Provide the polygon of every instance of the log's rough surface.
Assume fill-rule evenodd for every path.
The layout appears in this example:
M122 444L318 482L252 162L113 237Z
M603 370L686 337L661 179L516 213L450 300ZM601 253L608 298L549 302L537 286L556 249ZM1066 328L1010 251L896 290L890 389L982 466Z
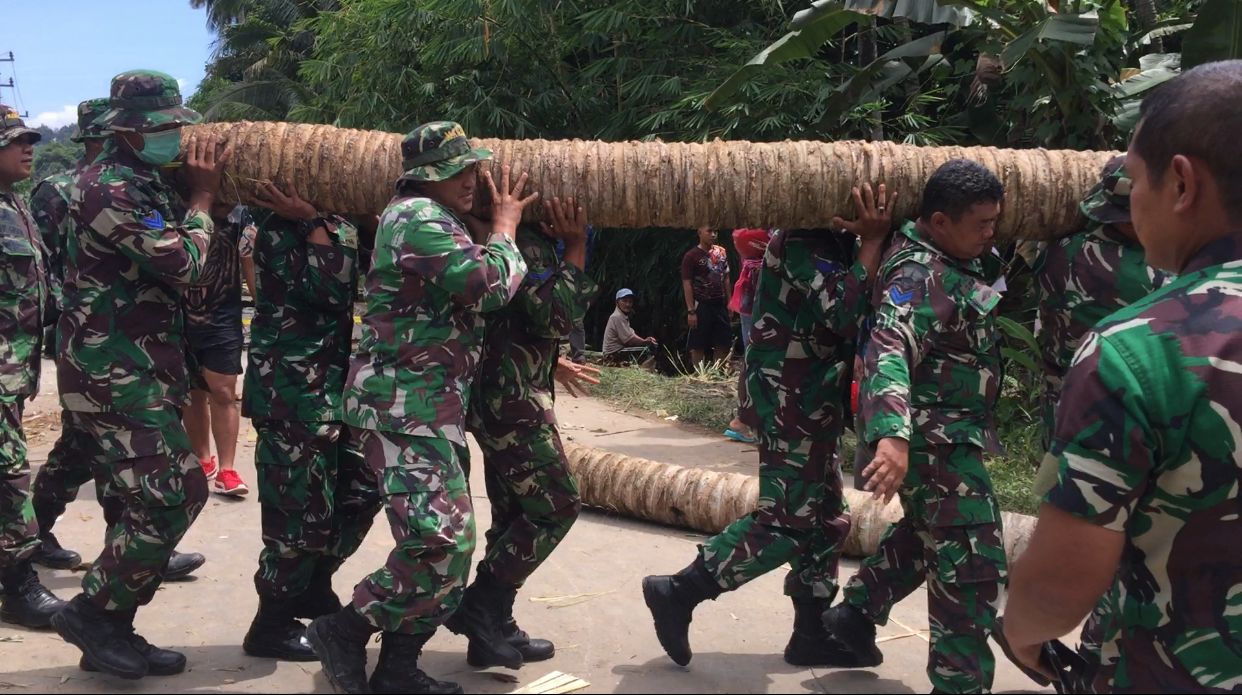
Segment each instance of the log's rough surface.
M999 225L1000 238L1050 239L1075 231L1080 225L1078 202L1098 180L1101 168L1113 153L1058 150L1011 150L986 147L920 147L894 143L788 141L773 143L726 141L695 143L508 140L475 140L475 144L493 149L497 161L530 173L533 188L546 196L576 196L588 206L594 224L605 227L663 227L693 228L704 224L722 228L749 226L799 228L827 226L835 214L853 217L850 188L862 181L882 182L901 193L895 217L913 217L924 182L939 165L953 157L975 159L996 172L1006 186L1006 206ZM399 147L402 135L318 125L267 122L211 123L184 129L183 138L214 132L231 138L236 146L225 197L244 203L256 203L255 182L288 179L301 196L325 210L349 213L379 213L385 206L401 171Z
M713 534L755 509L758 495L758 478L754 476L678 466L624 455L565 442L564 448L585 504L634 518L676 526ZM901 518L903 513L896 497L887 506L873 499L869 493L847 488L845 492L853 523L843 551L849 557L865 557L875 551L887 526ZM1025 515L1002 512L1006 555L1011 563L1025 549L1035 525L1035 518Z

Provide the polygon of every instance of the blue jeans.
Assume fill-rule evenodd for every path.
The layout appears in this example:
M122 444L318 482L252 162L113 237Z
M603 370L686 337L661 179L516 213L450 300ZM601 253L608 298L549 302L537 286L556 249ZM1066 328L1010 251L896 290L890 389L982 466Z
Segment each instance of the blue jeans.
M748 347L750 343L750 333L754 323L753 315L744 314L740 314L741 322L741 328L743 348L744 352Z

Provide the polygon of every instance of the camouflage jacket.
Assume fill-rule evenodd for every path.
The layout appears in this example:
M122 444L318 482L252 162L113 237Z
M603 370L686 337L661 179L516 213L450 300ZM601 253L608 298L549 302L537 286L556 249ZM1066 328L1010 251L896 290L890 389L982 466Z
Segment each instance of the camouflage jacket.
M1159 283L1162 275L1146 264L1144 251L1139 244L1106 225L1097 225L1081 233L1069 236L1049 245L1036 263L1035 269L1039 287L1039 328L1037 336L1042 355L1045 380L1045 407L1048 414L1055 407L1064 374L1087 332L1108 315L1149 295Z
M18 194L0 192L0 311L0 403L11 404L38 391L43 319L49 301L49 287L44 264L44 252L31 214Z
M425 197L394 198L382 215L377 232L371 267L365 281L366 303L359 352L352 358L345 390L343 421L355 427L446 439L465 446L465 413L482 348L485 312L503 308L519 288L527 267L513 242L499 235L484 245L474 244L462 221L448 209Z
M138 427L162 427L179 418L175 410L186 404L187 380L180 290L197 279L205 261L214 223L206 213L196 210L180 216L175 191L161 179L158 170L109 144L104 154L75 179L70 206L76 232L69 236L65 256L64 306L59 323L58 381L62 406L68 411L121 414Z
M993 313L1001 297L984 278L980 262L953 259L921 236L914 222L908 222L896 236L881 266L873 304L876 310L864 360L865 376L860 385L860 401L866 442L892 437L934 444L969 443L994 452L1000 448L991 413L998 397L1001 366L998 339Z
M332 245L312 244L297 223L271 215L258 234L254 256L258 289L254 316L251 325L248 365L243 386L242 412L246 417L313 422L341 420L341 397L349 362L353 324L353 299L357 283L357 229L342 218L333 218L336 228L329 232Z
M31 209L47 254L46 266L50 292L55 307L59 309L63 302L61 297L64 275L64 251L68 237L72 230L72 220L69 214L69 202L74 178L80 172L80 168L48 177L36 185L31 194Z
M852 235L831 232L779 230L771 238L763 258L753 310L754 327L745 357L746 366L740 416L761 433L784 440L836 440L844 425L844 412L857 335L869 301L867 270L856 261L856 240Z
M487 315L486 336L470 405L470 429L480 432L497 425L555 423L554 402L554 376L560 341L585 314L599 287L585 272L557 257L554 241L537 230L524 226L519 229L517 245L528 269L520 289L506 307Z
M1242 478L1242 431L1237 424L1242 402L1242 234L1211 243L1192 258L1181 275L1151 295L1115 313L1088 333L1067 374L1052 449L1044 460L1036 485L1046 503L1126 537L1113 589L1106 594L1103 645L1095 692L1176 692L1237 691L1242 682L1242 522L1239 483Z

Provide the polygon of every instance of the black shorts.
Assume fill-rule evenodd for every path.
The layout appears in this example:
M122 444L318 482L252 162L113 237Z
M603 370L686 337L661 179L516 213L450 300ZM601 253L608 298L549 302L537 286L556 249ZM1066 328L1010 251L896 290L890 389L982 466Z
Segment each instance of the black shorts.
M242 361L243 336L241 332L230 328L223 330L196 330L187 332L187 361L193 388L205 390L205 384L201 378L201 369L207 369L220 374L233 375L242 375Z
M714 348L732 349L734 339L733 332L729 317L728 309L723 299L715 301L705 302L698 302L696 308L697 328L689 331L687 343L688 349L705 352Z

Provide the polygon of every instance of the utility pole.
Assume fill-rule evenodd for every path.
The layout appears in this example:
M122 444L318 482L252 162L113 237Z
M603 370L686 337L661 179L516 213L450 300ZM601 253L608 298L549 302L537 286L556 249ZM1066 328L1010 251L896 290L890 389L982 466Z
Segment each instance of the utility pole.
M16 96L16 86L13 77L10 77L6 83L0 81L0 90L7 88L14 90L14 96ZM0 57L0 63L14 63L15 59L13 51L7 52L7 57ZM18 115L22 118L26 118L30 115L24 112ZM0 91L0 98L4 92Z

